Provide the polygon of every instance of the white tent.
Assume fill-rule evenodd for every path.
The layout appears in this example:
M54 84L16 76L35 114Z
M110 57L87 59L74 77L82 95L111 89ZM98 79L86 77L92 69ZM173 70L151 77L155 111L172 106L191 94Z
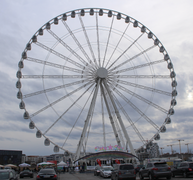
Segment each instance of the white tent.
M25 163L21 163L23 164L19 164L19 167L30 167L32 165Z
M68 165L64 162L62 160L61 162L56 165L58 166L62 166L60 167L66 166Z
M38 163L37 166L42 165L53 165L55 163L47 162L41 162L43 163Z

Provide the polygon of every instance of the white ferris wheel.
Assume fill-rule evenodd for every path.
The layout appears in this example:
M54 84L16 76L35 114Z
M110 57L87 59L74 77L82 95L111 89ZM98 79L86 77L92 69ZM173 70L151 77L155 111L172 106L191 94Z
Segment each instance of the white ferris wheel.
M77 160L80 156L80 152L92 151L95 146L99 146L106 147L110 144L116 144L121 147L126 151L128 150L135 155L139 152L141 152L155 141L160 139L160 134L166 132L166 125L171 123L170 116L174 114L175 99L177 95L176 86L177 86L176 77L171 59L163 45L157 37L144 25L130 16L124 14L113 10L98 8L85 8L67 12L52 19L46 23L34 34L25 47L18 65L17 77L18 79L16 86L18 89L17 98L21 100L19 105L20 109L24 109L24 119L29 119L29 129L36 129L36 138L45 137L44 146L54 145L54 152L59 152L59 149L69 152L75 152Z

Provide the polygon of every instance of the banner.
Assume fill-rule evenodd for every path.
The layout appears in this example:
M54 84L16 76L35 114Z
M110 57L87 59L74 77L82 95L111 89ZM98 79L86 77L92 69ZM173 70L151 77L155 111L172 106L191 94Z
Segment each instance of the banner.
M114 161L118 164L120 164L120 161L117 159Z
M101 162L100 159L97 159L97 164L98 162L99 166L101 166Z

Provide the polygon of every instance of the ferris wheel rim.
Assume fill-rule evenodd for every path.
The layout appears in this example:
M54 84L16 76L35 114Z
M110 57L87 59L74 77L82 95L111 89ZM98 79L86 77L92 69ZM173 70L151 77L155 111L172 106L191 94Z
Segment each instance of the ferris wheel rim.
M153 34L154 39L158 39L159 43L159 48L163 47L164 49L163 55L167 55L169 56L166 50L163 45L155 35L156 34L154 34L146 27L147 30ZM108 11L113 11L113 12L118 14L119 12L113 10L101 8L83 8L85 11L85 9L88 10L93 9L98 12L97 10L101 10L100 9ZM45 28L46 24L51 22L52 25L53 23L52 21L57 17L58 19L62 17L63 14L62 14L58 16L57 16L49 21L41 27L42 29ZM74 10L66 12L66 15L67 13L69 17L71 15L69 14L73 12L73 11L81 13L79 11L83 9L77 9L75 10ZM32 43L32 39L34 36L34 35L39 36L39 30L33 35L33 36L28 43ZM154 139L154 137L152 137L147 143L142 146L145 146L146 145ZM171 63L171 61L170 56L167 61L167 63ZM173 66L170 70L170 72L174 72ZM170 105L170 109L173 109L174 106L172 105ZM170 115L168 112L167 117L168 118L170 118L171 113ZM167 122L163 121L165 122L161 125L164 126L165 126ZM130 17L133 21L133 22L136 21L134 18ZM170 78L174 81L176 80L175 76L174 78ZM176 87L172 87L172 90L176 90ZM172 96L172 100L175 99L176 96ZM159 129L157 133L158 134L160 133L161 129ZM126 17L128 16L122 13L120 14L123 15ZM25 47L24 52L27 52L27 50ZM53 142L51 142L52 144L56 145L58 145ZM58 147L64 150L64 148L59 146ZM143 24L138 21L136 22L140 23L142 26ZM28 109L24 108L26 112L28 111L26 110ZM21 98L21 101L23 101L23 98ZM47 138L44 134L43 136L46 138ZM24 58L21 58L21 62L23 59ZM35 126L38 131L39 129ZM19 88L19 92L20 90L22 88ZM31 118L29 119L33 122L31 119ZM144 33L148 34L147 32ZM137 150L140 149L139 147ZM21 70L21 68L18 69ZM19 78L18 78L19 80L21 79ZM65 151L67 151L66 149Z

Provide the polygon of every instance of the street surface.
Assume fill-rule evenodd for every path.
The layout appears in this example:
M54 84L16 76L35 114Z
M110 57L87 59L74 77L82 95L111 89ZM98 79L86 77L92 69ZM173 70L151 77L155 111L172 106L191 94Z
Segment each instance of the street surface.
M94 174L92 173L81 173L77 172L73 174L71 174L67 172L64 174L65 173L58 174L58 180L100 180L104 179L106 180L110 180L110 178L103 178L99 176L94 176ZM192 180L193 178L193 176L189 177L190 178L185 178L178 176L179 177L175 177L170 180ZM20 180L36 180L36 175L38 174L34 173L34 178L23 178ZM160 180L167 179L165 178L160 178ZM139 179L138 175L136 179L139 180ZM146 179L148 179L147 177Z

